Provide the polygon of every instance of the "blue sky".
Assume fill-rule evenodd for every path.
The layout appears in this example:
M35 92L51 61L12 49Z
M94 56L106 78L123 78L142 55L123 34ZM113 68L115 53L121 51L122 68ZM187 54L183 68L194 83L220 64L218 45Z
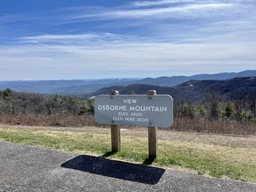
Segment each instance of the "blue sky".
M160 0L154 1L110 0L0 0L0 80L39 80L62 79L82 79L148 77L183 75L190 75L202 73L235 72L256 69L256 0Z

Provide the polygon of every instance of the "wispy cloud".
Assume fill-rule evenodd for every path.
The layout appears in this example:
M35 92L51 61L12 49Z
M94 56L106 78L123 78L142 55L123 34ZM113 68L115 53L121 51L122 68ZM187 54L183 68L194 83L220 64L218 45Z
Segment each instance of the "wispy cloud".
M134 38L122 35L110 33L86 33L82 34L78 34L68 35L64 34L60 35L52 35L46 34L44 35L34 36L20 37L16 39L21 43L42 44L40 43L49 44L74 44L72 45L79 44L92 44L108 42L115 43L115 42L126 41L129 39L130 41Z
M9 14L0 14L0 23L7 23L5 30L13 33L8 43L1 43L0 48L0 56L1 60L0 69L0 77L8 79L8 71L17 71L27 74L26 69L35 75L34 79L86 78L115 77L124 76L124 70L128 77L149 76L174 75L180 74L187 75L199 73L229 71L240 71L244 69L255 69L256 25L256 1L246 0L167 0L152 1L133 1L124 4L120 1L116 6L95 5L91 6L63 7L52 10L46 11L47 14L29 13L20 17ZM18 23L16 19L20 19L19 28L11 22ZM17 79L23 79L28 77L24 76L17 76ZM3 30L0 35L4 37L7 33Z
M98 74L109 72L114 73L121 70L125 71L129 74L134 68L142 73L146 69L147 73L145 75L159 71L163 75L169 73L177 74L182 70L187 70L186 75L207 71L207 68L212 68L212 72L226 71L226 67L231 66L239 71L241 62L248 69L253 69L255 64L256 57L254 53L255 43L247 44L226 44L216 43L211 45L204 43L174 43L130 41L123 40L112 44L108 42L104 42L87 45L57 45L31 44L9 47L0 47L0 55L1 59L8 67L12 67L18 70L22 68L25 64L29 67L49 68L62 68L63 71L67 67L67 72L71 67L74 72L83 71L94 74L93 71L97 70Z
M131 3L132 6L139 7L143 7L156 6L160 6L170 4L176 4L189 3L196 2L193 0L160 0L158 1L136 1Z
M191 4L199 4L216 3L214 2L223 3L233 3L231 4L238 3L255 3L255 0L222 0L218 1L214 0L179 0L161 0L155 1L151 0L153 1L136 1L131 3L132 6L143 7L157 6L168 5L168 4L173 5Z
M226 9L231 7L235 5L232 4L224 3L211 3L207 4L192 4L176 6L161 7L157 8L143 9L133 9L111 10L107 10L92 14L84 14L82 13L78 15L71 17L71 19L81 19L98 18L107 19L128 18L132 19L139 18L154 18L158 19L165 18L177 18L196 17L204 15L205 16L209 15L209 11L216 11Z

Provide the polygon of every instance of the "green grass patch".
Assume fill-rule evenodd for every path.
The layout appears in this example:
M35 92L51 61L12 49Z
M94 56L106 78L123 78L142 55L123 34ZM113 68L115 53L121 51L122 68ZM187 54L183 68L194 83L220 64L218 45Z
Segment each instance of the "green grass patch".
M256 148L219 146L200 143L179 141L165 141L159 140L158 149L159 147L159 156L152 164L156 166L169 167L177 166L188 169L197 171L198 174L205 174L217 177L227 177L238 180L256 182ZM0 140L36 146L44 147L83 154L103 155L110 151L110 135L106 134L81 133L61 131L38 131L26 130L0 129ZM143 137L126 136L121 137L122 152L112 154L109 158L119 159L132 162L143 163L148 157L147 138Z

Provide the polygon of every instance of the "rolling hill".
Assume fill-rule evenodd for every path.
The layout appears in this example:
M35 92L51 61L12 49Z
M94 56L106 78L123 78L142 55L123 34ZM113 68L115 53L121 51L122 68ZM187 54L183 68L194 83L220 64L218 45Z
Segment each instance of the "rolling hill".
M249 70L236 73L229 73L207 74L201 74L190 76L183 76L161 77L155 78L133 79L110 79L88 80L59 80L37 81L0 81L0 90L5 90L3 89L9 88L15 91L22 92L40 93L49 94L77 95L88 95L102 88L106 88L112 86L127 86L132 85L132 89L129 87L126 88L131 90L137 88L133 85L139 84L170 87L178 85L191 80L224 80L231 79L237 77L252 77L256 76L256 70Z
M222 99L226 100L230 99L235 100L241 100L246 99L254 95L256 96L256 77L245 77L241 78L235 78L227 80L191 80L176 86L172 87L165 87L154 85L136 84L125 86L121 86L115 87L117 86L106 87L98 90L89 95L109 94L113 90L118 90L122 94L128 94L132 92L139 94L145 94L149 90L156 90L158 94L167 94L171 95L175 99L181 101L185 101L198 102L203 100L208 93L215 92L220 95Z

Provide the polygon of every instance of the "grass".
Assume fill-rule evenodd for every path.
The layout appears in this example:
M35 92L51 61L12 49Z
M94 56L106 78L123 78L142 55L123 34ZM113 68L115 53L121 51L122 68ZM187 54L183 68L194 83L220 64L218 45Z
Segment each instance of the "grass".
M191 138L198 135L190 133L182 134L176 132L159 131L159 133L165 135L165 139L159 139L158 148L159 157L153 163L154 166L170 167L179 167L195 171L199 174L208 175L215 177L227 177L233 179L252 182L256 182L256 148L252 145L248 145L249 139L242 137L241 140L247 145L234 144L235 141L239 141L240 138L235 138L228 136L214 137L209 134L210 143L207 140L208 135L204 135L205 139L197 139L202 137ZM94 133L93 129L89 131L72 131L44 130L36 129L0 128L0 140L36 146L44 147L66 151L75 152L81 154L87 154L101 156L110 151L110 133L106 132L106 129L102 129L102 134L99 128ZM147 158L148 153L147 144L147 137L142 131L128 130L127 133L122 133L121 141L122 151L111 155L109 158L119 159L130 162L143 163ZM168 133L172 137L177 139L167 139ZM185 137L190 137L186 141ZM229 141L233 144L227 144Z

